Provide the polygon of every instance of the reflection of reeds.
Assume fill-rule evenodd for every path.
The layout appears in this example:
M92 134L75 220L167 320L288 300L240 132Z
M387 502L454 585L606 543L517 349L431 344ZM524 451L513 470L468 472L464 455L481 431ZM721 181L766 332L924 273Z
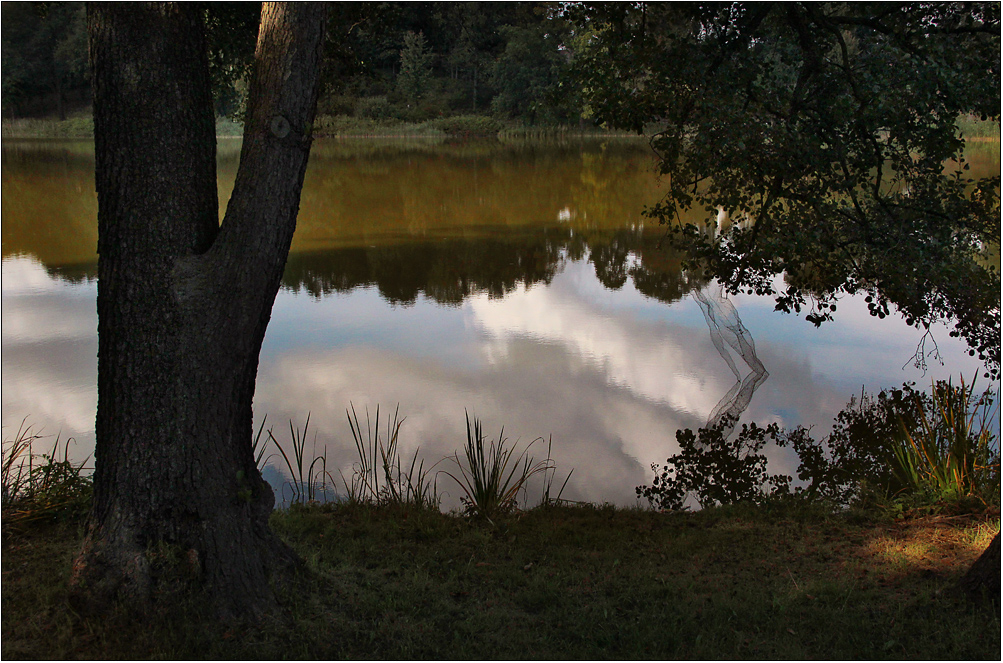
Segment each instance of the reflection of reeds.
M17 523L44 518L56 517L64 513L85 511L88 507L92 483L91 477L82 474L86 461L76 464L70 462L68 456L69 444L72 438L61 443L58 435L49 453L38 454L34 453L34 445L45 437L28 425L26 417L20 425L14 439L3 442L2 459L0 466L0 483L2 487L2 511L4 524ZM61 455L63 460L56 460Z
M465 494L461 499L468 514L489 519L513 511L517 506L518 495L524 491L527 481L537 473L545 473L554 466L549 456L545 461L535 462L528 454L529 450L541 437L533 441L520 453L516 455L516 446L507 447L503 427L496 441L487 442L479 419L474 418L472 424L467 414L467 441L464 451L464 464L455 453L451 459L459 471L459 476L446 472L461 488ZM546 493L549 498L549 484Z
M914 426L908 426L900 420L901 435L894 440L892 448L895 462L894 470L900 481L911 491L929 491L939 497L956 498L975 496L985 500L993 496L998 500L1000 485L1000 455L992 425L999 413L999 406L994 407L993 395L989 390L980 397L974 396L974 384L966 385L963 379L957 388L948 380L933 383L929 401L915 397L918 420Z

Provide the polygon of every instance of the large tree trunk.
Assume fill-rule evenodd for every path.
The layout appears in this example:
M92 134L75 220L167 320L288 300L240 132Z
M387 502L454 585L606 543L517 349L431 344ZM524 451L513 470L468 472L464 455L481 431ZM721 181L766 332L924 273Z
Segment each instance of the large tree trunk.
M99 4L88 7L94 109L99 231L98 331L99 343L94 502L84 546L73 568L77 595L98 603L115 597L147 602L162 588L169 562L202 585L223 615L258 616L275 603L269 579L298 563L295 555L271 533L266 523L275 499L256 468L252 452L252 402L259 352L294 230L316 104L325 10L323 4L264 4L239 172L223 223L218 222L214 121L202 17L197 4Z
M973 564L959 582L957 589L964 595L977 603L986 602L997 607L999 607L1001 587L1001 560L1000 537L998 532L987 548Z

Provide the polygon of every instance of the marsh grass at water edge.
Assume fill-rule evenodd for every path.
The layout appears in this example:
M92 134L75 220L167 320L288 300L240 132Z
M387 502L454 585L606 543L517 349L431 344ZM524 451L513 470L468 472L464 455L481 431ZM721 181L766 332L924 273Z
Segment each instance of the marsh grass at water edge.
M49 437L27 422L27 417L21 421L14 438L3 441L2 458L0 465L0 486L2 490L2 515L4 528L22 526L34 520L48 520L79 516L89 510L92 487L92 481L85 461L77 463L69 461L69 451L72 438L62 441L57 434L50 448L45 441ZM47 448L48 452L37 452L39 447Z
M466 420L467 442L464 448L464 459L460 459L458 453L449 458L457 472L444 472L464 491L462 499L465 514L489 520L508 514L517 509L519 496L525 494L529 480L536 475L551 475L545 486L543 501L548 504L555 466L550 456L551 447L549 442L547 459L536 461L529 453L534 444L543 440L538 437L517 454L517 443L509 443L502 427L496 439L489 441L484 433L481 421L475 417L472 422L468 414ZM559 501L563 486L555 499Z

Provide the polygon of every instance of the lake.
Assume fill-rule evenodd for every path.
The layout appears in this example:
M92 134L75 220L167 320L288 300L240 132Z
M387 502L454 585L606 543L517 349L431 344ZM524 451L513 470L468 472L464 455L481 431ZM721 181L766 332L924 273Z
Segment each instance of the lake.
M293 246L261 354L255 401L256 427L265 415L280 441L289 441L288 422L310 421L309 452L326 450L329 472L349 476L356 453L345 414L351 404L360 415L398 411L404 418L399 445L406 459L418 450L428 465L462 448L466 438L465 412L481 419L492 438L500 431L523 447L539 437L549 440L560 483L573 468L564 499L635 504L634 487L652 480L650 465L676 452L675 430L699 427L727 412L761 424L806 425L822 436L850 397L913 381L926 388L932 379L976 375L981 365L945 327L932 330L940 360L930 355L926 372L912 365L917 349L932 351L935 343L894 315L881 320L869 315L862 297L841 300L835 322L816 328L802 318L776 313L771 299L748 295L724 296L718 286L682 271L680 257L661 245L664 230L646 221L641 212L661 197L654 161L645 141L468 142L330 139L314 143ZM76 440L71 453L81 461L93 452L96 397L96 203L90 142L4 141L2 177L2 412L4 441L13 438L23 418L46 433ZM219 140L220 211L234 183L240 139ZM968 155L976 174L999 173L999 143ZM770 449L771 471L795 472L796 460L783 450ZM444 508L455 506L460 493L450 479L439 476ZM265 476L280 489L283 480L275 458ZM531 449L538 459L548 452L544 441Z

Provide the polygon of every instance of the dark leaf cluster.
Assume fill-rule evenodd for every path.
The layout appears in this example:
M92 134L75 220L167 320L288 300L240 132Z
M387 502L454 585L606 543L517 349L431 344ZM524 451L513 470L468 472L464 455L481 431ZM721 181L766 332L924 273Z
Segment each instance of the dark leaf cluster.
M717 425L700 429L695 433L689 429L677 431L676 436L681 452L668 458L660 472L656 463L651 466L656 475L651 486L637 486L636 493L658 509L677 510L685 508L688 497L693 496L702 507L743 502L760 503L771 495L789 493L790 476L770 475L767 471L767 458L760 453L769 441L776 441L781 432L776 423L763 427L753 424L744 425L733 441L728 434L735 422L733 417L724 417Z
M831 319L835 304L843 295L865 292L873 299L872 314L884 318L895 308L913 325L926 329L938 319L953 323L955 332L985 361L990 375L1000 374L1000 272L991 266L1000 243L999 174L971 175L956 122L963 115L999 118L1000 28L998 3L907 4L885 3L642 3L593 6L571 12L588 37L574 59L583 94L599 120L618 127L649 132L668 187L665 199L648 213L669 226L674 243L731 291L774 295L778 310L799 313L816 325Z
M729 435L735 420L726 418L714 427L676 431L680 452L668 458L663 466L651 465L655 475L652 485L636 487L637 496L657 508L669 510L685 509L690 496L702 507L741 502L761 503L772 497L793 496L811 501L844 506L870 501L887 504L925 504L946 500L973 500L981 504L999 504L1000 459L997 434L992 433L995 394L990 389L978 396L970 386L935 381L931 392L917 391L911 382L872 396L863 392L836 415L830 435L816 441L809 428L782 429L777 425L744 425L733 440ZM798 458L797 482L789 475L769 473L763 449L769 444L794 450Z

